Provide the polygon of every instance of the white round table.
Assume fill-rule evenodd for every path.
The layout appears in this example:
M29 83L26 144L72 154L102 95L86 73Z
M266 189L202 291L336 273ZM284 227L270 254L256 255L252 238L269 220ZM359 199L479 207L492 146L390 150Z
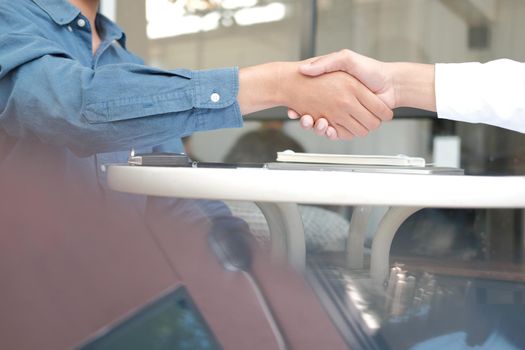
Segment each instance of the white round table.
M274 170L263 168L240 168L232 169L210 168L150 167L122 165L108 165L108 182L111 189L130 193L181 198L252 201L257 203L267 218L272 236L272 246L288 256L294 266L301 267L305 259L304 233L295 203L311 204L353 205L361 208L371 206L390 206L389 210L380 223L372 245L371 266L371 275L378 283L382 283L388 274L390 246L395 233L404 220L416 211L424 207L441 208L525 208L525 176L475 176L453 175L350 172L344 171L283 170ZM352 218L349 241L355 249L351 256L358 257L357 265L361 264L362 248L362 227L367 220Z
M461 208L525 208L525 176L482 176L367 173L331 171L274 170L260 168L247 168L227 169L205 168L151 167L120 165L109 165L108 170L108 180L110 188L125 192L168 197L255 201L262 202L286 202L318 204L363 205L374 205Z

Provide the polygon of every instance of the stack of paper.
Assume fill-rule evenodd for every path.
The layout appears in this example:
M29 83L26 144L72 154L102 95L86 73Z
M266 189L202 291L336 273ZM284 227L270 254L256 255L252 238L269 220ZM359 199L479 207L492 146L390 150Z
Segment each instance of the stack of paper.
M388 166L402 166L425 167L425 158L411 157L404 155L389 156L383 155L357 155L335 154L302 153L291 151L277 152L277 162L283 162L306 163L331 164L371 165Z

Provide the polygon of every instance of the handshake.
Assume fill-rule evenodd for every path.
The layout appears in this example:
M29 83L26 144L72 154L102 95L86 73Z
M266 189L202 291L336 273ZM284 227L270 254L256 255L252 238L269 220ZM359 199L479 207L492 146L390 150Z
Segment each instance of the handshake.
M289 108L288 116L292 119L301 118L301 125L306 129L313 129L317 135L324 135L333 140L341 139L346 140L366 135L380 126L382 122L393 119L393 109L402 106L421 108L435 111L434 74L434 66L410 63L388 63L375 60L348 50L342 51L300 62L286 62L274 63L242 69L240 73L240 87L238 100L243 114L283 104ZM256 89L252 84L257 81Z

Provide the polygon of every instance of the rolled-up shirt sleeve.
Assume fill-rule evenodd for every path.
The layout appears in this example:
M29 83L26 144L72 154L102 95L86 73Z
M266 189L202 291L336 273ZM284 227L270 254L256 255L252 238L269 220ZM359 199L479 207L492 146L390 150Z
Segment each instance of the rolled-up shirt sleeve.
M94 68L85 67L54 43L41 37L21 34L2 34L0 38L0 126L13 137L24 137L31 133L45 142L67 147L79 154L87 155L102 152L126 150L132 145L136 147L148 147L174 138L188 135L194 132L221 128L242 126L242 118L237 101L238 85L238 68L228 68L203 71L192 71L184 69L164 70L131 63L112 64Z
M436 64L435 73L436 108L440 118L473 123L482 123L496 126L525 133L525 64L507 59L501 59L482 64L476 62L452 64Z

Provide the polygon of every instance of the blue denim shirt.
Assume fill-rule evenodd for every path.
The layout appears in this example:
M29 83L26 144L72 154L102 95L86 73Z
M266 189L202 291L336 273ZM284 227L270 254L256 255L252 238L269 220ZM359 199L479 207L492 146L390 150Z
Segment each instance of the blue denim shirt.
M21 140L29 136L36 136L40 142L61 146L83 156L99 153L129 150L130 147L147 147L174 140L197 131L241 126L242 120L236 98L238 87L237 69L233 68L204 71L192 71L184 69L164 70L144 66L138 58L125 49L125 36L117 26L101 15L96 18L102 41L97 53L92 56L91 31L88 20L65 0L7 0L0 3L0 126L9 135Z
M238 69L232 68L198 71L184 69L164 70L145 66L139 58L126 50L125 36L120 28L102 15L97 15L96 24L102 41L95 55L92 54L91 29L87 18L66 0L0 0L0 169L14 160L24 158L33 162L45 156L59 169L64 181L83 187L86 191L97 190L105 186L104 163L125 162L131 148L144 152L154 149L175 152L183 151L180 138L198 131L242 126L242 118L236 98L238 90Z

